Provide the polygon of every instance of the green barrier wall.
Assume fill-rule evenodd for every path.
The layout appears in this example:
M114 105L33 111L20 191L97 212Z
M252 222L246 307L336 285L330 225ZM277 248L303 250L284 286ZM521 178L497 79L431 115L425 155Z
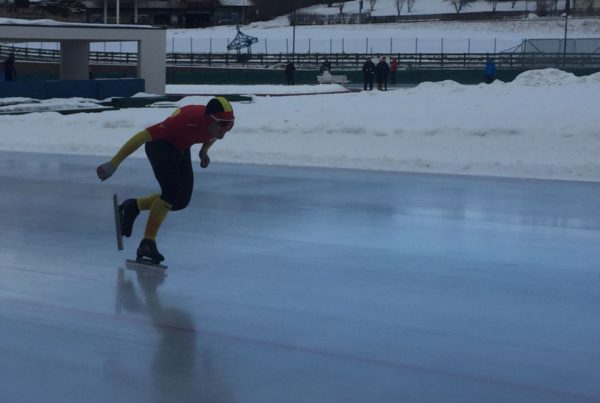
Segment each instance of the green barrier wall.
M219 70L213 69L203 69L167 68L167 83L172 84L287 84L282 70L262 70L228 69ZM417 84L427 81L436 81L451 80L465 84L476 84L484 81L483 69L479 70L403 70L397 72L397 84ZM316 84L318 71L296 71L295 78L295 84ZM507 83L526 70L516 69L510 70L498 70L496 78ZM362 84L363 80L362 71L332 71L334 75L343 74L354 84ZM596 73L598 69L576 69L568 70L578 76Z
M282 70L256 70L229 68L225 69L180 67L167 67L167 84L287 84ZM401 84L414 85L427 81L436 81L451 80L465 84L475 84L483 81L483 68L475 70L402 70L397 72L397 82ZM57 64L34 63L17 63L18 80L57 80L59 75ZM136 74L136 66L121 66L91 65L90 70L90 78L134 78ZM317 83L317 71L296 71L295 78L296 84L309 84L313 85ZM497 78L507 83L525 70L515 69L510 70L498 68ZM362 85L363 80L361 71L340 71L334 70L333 74L345 74L353 85ZM567 70L579 76L592 74L598 72L598 69L573 69Z

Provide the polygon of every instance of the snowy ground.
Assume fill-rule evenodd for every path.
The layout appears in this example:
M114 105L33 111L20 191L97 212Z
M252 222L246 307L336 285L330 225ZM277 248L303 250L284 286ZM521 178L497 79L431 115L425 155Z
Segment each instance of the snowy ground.
M182 99L178 104L205 103L209 94L265 94L298 93L293 97L257 97L253 103L235 104L237 120L234 130L211 151L216 161L408 171L587 180L599 181L600 118L596 110L600 89L600 75L580 78L552 69L525 73L512 83L497 82L491 85L465 86L453 82L425 83L415 88L381 92L346 93L331 95L300 95L313 92L344 90L338 86L230 86L168 86L168 93L204 95ZM170 115L175 105L162 104L160 108L148 108L64 116L50 112L21 115L0 116L0 149L111 156L130 135ZM495 44L499 49L527 38L563 38L565 20L532 18L524 20L495 22L390 24L349 26L296 27L297 50L309 42L315 51L318 37L327 43L356 44L358 51L364 51L366 43L401 44L439 44L442 37L446 47L469 42L474 52L479 44ZM210 41L215 51L235 34L233 26L193 30L168 30L168 47L198 50L199 43ZM244 32L259 37L259 46L268 46L268 52L280 51L290 44L292 31L286 18L243 26ZM1 99L0 112L24 108L43 110L50 104L53 109L92 108L95 102L79 99L61 100L25 105L10 105L11 99ZM572 18L568 24L570 38L600 37L600 18L578 19ZM434 6L450 6L445 2L417 0L414 13L445 11ZM392 0L379 0L373 13L393 14ZM345 10L350 13L357 2L350 2ZM479 2L470 11L484 11L476 8L487 3ZM514 7L523 9L524 1ZM330 12L324 6L318 12Z
M600 90L600 73L581 78L557 70L549 69L524 73L511 83L496 82L491 85L465 86L454 82L424 83L414 88L390 91L283 97L256 97L253 103L236 103L234 107L237 118L235 129L210 150L214 161L301 166L314 166L416 172L426 172L600 181L600 116L597 112ZM54 112L0 116L0 149L5 150L102 155L108 157L115 153L123 142L136 132L168 116L174 107L125 110L64 116ZM212 88L213 93L249 93L248 88ZM208 96L182 98L179 105L207 102ZM256 93L281 90L294 91L296 87L254 87ZM207 94L207 88L198 86L197 93ZM297 91L306 92L307 88L302 85ZM135 156L144 156L139 150Z
M523 20L487 22L430 22L391 24L339 25L329 26L299 26L295 28L296 52L348 52L414 52L438 52L443 48L447 52L484 52L501 51L511 48L521 43L523 39L552 38L563 38L565 21L561 18L531 18ZM204 29L168 30L167 49L183 52L192 51L210 51L217 52L226 51L226 46L234 37L236 33L235 28L228 25ZM291 51L293 32L287 19L282 17L265 23L257 23L242 27L244 33L258 38L258 43L252 47L254 53L277 53ZM600 36L600 18L570 18L568 24L568 38L596 38ZM98 45L99 50L103 50L105 45Z

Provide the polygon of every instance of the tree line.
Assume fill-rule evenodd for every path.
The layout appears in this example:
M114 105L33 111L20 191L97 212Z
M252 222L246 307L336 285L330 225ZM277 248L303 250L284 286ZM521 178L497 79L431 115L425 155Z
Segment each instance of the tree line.
M340 14L344 14L344 6L348 0L341 1L323 0L252 0L259 11L262 19L270 19L279 16L289 14L299 9L315 5L322 4L337 8ZM530 0L531 3L535 3L536 13L541 16L545 15L549 12L554 12L559 11L558 6L559 0ZM432 1L430 0L393 0L398 16L405 10L409 13L412 12L417 1ZM457 14L479 0L444 0L452 5ZM359 0L359 8L361 12L374 11L378 0ZM511 7L514 8L518 0L486 0L489 4L492 11L496 11L497 7L500 2L511 3ZM571 1L567 0L567 9Z

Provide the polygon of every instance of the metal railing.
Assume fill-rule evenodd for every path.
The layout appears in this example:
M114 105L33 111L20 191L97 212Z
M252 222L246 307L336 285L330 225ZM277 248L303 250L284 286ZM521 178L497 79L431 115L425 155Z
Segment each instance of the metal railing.
M394 57L398 58L400 68L409 69L474 69L481 68L489 57L493 58L498 68L525 69L555 67L600 68L600 53L521 53L411 53L381 54L388 58L388 62ZM274 69L283 68L289 61L293 61L297 69L316 70L326 59L330 61L333 70L360 70L366 59L375 57L371 54L359 53L345 53L289 54L283 53L275 54L197 53L166 53L166 66ZM17 61L44 62L52 62L56 63L60 61L60 51L28 48L14 48L7 46L0 46L0 57L4 58L13 50ZM126 65L137 64L138 54L133 52L90 52L90 64L105 64Z

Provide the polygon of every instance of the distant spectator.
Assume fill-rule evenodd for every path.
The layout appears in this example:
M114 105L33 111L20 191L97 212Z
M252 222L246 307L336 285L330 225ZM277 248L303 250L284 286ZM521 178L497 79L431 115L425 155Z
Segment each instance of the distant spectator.
M375 70L376 66L375 65L370 58L367 58L365 62L362 67L364 87L364 90L367 90L367 83L369 86L369 90L372 90L373 88Z
M4 71L5 81L15 81L16 79L15 58L14 54L12 51L7 58L3 63L4 67Z
M394 57L390 65L391 82L392 84L396 84L396 75L398 67L398 59Z
M495 79L496 73L496 66L493 58L488 57L487 60L485 67L485 81L487 84L491 84Z
M386 60L386 56L383 56L380 61L376 67L376 73L378 85L378 89L383 91L387 91L387 87L388 77L390 72L390 68Z
M330 72L331 70L331 64L326 57L324 61L321 65L320 70L320 72L321 74L325 72L326 71Z
M291 61L289 61L285 69L285 73L287 84L288 85L294 85L294 74L296 69L294 63Z

